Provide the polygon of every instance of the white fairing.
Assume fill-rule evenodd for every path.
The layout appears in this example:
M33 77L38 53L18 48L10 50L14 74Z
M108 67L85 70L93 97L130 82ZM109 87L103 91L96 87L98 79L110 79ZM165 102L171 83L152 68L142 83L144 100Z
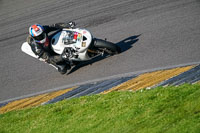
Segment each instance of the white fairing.
M63 29L62 31L57 33L57 34L53 36L50 43L51 43L52 48L54 51L54 52L58 54L62 54L65 47L69 47L73 48L78 56L78 57L71 58L73 59L71 60L82 61L89 60L90 58L88 57L87 50L92 41L92 36L90 32L84 29ZM70 38L71 37L70 43L68 39ZM72 34L74 35L70 36L72 32ZM76 38L75 36L76 33Z
M25 53L35 58L38 58L38 56L34 54L30 46L27 42L24 42L21 47L21 50ZM40 59L41 61L45 61L41 58Z

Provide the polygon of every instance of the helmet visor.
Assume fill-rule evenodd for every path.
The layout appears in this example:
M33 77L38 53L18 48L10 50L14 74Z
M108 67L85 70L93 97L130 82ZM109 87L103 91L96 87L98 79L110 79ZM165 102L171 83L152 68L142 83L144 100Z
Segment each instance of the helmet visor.
M34 37L35 40L39 41L43 40L46 36L44 32L38 36Z

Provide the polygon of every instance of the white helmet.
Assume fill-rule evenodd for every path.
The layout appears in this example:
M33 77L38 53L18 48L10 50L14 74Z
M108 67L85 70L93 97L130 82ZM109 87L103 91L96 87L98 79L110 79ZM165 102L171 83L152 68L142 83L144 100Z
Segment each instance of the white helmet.
M30 26L29 30L29 34L34 38L36 42L41 43L45 43L46 39L46 34L45 34L43 26L42 26L38 24L33 24L35 25Z

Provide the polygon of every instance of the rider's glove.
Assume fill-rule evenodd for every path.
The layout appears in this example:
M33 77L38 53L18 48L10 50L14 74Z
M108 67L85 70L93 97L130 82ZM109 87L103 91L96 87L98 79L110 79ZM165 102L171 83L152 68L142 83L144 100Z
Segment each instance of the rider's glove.
M76 25L75 22L71 21L70 22L66 23L68 22L62 23L58 23L50 25L48 26L50 27L61 28L59 29L66 28L75 28Z
M75 22L71 21L68 23L70 26L70 28L75 28L76 25Z

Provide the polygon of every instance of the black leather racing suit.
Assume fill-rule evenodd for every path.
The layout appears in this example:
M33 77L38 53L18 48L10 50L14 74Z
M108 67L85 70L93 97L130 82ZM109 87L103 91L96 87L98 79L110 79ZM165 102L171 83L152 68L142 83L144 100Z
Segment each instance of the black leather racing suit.
M46 62L51 64L58 68L59 71L59 65L64 61L60 55L58 55L52 51L52 50L49 44L50 39L48 34L53 31L60 30L63 28L69 28L72 26L68 23L55 23L57 24L48 25L44 25L43 27L47 37L46 42L42 44L36 42L33 37L29 35L27 38L27 41L29 45L30 45L32 50L35 54L36 55L40 56L38 57L44 59Z

